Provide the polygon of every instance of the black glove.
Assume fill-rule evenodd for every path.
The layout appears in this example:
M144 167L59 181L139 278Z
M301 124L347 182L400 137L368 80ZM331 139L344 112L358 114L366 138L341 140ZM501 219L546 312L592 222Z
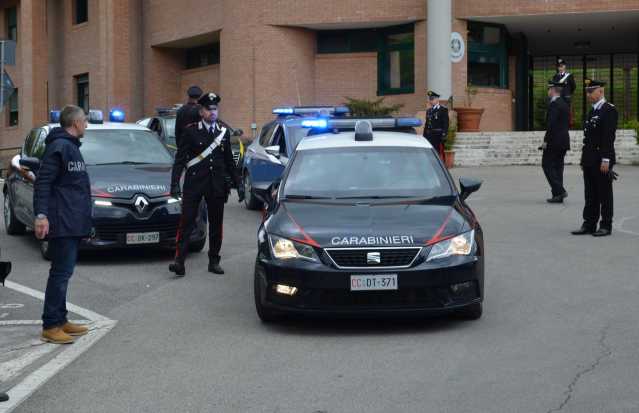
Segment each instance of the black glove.
M170 191L170 196L174 198L178 199L181 197L181 193L180 188L178 184L174 185L172 185Z
M244 201L245 197L245 192L244 187L241 183L237 185L238 200L240 203Z

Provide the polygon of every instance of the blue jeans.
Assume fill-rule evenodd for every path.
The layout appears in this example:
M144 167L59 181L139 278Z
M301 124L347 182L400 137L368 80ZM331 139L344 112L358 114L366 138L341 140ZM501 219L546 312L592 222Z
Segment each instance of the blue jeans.
M55 327L60 327L67 322L67 317L66 300L68 283L75 267L78 253L80 238L70 237L63 237L49 239L49 252L52 261L45 293L44 308L42 319L43 319L43 329L49 329Z

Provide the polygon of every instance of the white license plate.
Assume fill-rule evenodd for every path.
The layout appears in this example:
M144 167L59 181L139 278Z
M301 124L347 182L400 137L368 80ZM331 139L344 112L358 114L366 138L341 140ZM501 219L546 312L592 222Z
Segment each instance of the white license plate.
M398 278L397 274L376 274L374 275L351 275L351 282L350 287L351 291L389 290L398 290Z
M150 232L146 233L126 233L126 243L130 245L135 244L150 244L159 243L160 237L159 232Z

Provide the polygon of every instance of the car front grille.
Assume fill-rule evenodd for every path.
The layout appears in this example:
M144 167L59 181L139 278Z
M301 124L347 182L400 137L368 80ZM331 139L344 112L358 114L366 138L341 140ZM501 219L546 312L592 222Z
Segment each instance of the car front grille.
M179 223L179 220L173 220L163 223L135 223L127 224L105 225L100 225L96 226L96 237L105 241L117 241L128 233L135 233L156 232L160 232L160 239L171 238L175 237Z
M328 309L333 308L358 308L362 309L369 308L432 308L441 307L446 304L448 297L447 289L423 288L413 288L409 289L402 289L394 291L376 291L354 292L336 289L337 290L311 290L304 299L308 308L324 308Z
M410 266L420 252L422 247L408 247L406 248L365 248L339 249L327 248L326 252L335 264L341 268L377 268L400 267L406 267ZM379 262L369 261L369 254L375 255L379 254Z

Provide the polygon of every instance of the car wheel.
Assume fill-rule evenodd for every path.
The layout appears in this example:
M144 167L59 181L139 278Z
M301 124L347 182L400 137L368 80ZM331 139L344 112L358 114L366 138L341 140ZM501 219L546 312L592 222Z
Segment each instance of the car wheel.
M244 200L246 208L250 210L259 210L263 204L255 196L252 191L252 186L250 177L247 171L243 176L243 182L245 194L245 200Z
M461 310L460 315L463 319L468 320L479 320L482 316L483 310L483 306L481 302L479 303L474 303Z
M254 277L254 296L256 311L258 316L263 323L272 323L277 321L281 319L280 314L269 309L264 306L261 299L262 285L261 280L256 270Z
M40 251L42 256L45 260L50 261L51 259L49 246L49 241L45 240L41 241L40 242Z
M3 211L6 230L9 235L17 235L24 234L26 228L24 224L19 221L15 215L11 202L9 194L5 192L4 196Z
M204 249L206 242L206 237L205 237L200 240L196 241L193 241L189 243L189 251L192 252L196 252L194 253L200 252Z

